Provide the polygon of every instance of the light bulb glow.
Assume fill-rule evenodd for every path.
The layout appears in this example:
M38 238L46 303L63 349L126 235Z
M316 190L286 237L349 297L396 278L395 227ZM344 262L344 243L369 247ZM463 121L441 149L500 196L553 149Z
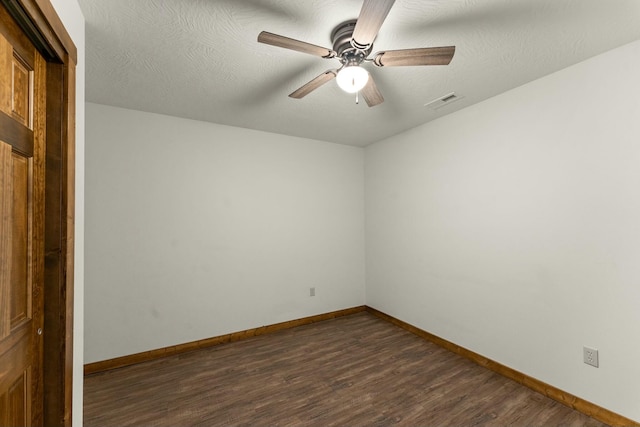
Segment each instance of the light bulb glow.
M336 77L336 80L339 87L346 92L351 93L359 92L367 84L369 77L369 73L363 68L357 65L349 65L351 66L346 66L339 71Z

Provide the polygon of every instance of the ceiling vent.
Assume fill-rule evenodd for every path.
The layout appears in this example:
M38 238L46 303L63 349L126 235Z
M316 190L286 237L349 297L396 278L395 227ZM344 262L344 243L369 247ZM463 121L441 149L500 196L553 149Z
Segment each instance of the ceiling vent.
M433 100L423 105L427 107L431 109L436 110L457 101L464 97L459 95L453 92L447 94Z

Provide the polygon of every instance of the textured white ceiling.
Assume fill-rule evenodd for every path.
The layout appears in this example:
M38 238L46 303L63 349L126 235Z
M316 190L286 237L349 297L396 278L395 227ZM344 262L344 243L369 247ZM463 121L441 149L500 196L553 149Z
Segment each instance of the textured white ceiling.
M603 52L640 38L640 0L397 0L381 29L373 50L456 45L456 53L449 66L380 68L368 67L385 99L382 105L370 108L363 102L356 106L354 96L341 91L333 81L300 100L289 98L288 94L324 71L338 66L339 62L257 43L257 34L263 30L331 48L330 33L337 24L358 16L363 0L78 0L86 17L87 69L87 100L91 102L357 146L364 146L483 100ZM425 103L452 91L464 98L436 110L424 107Z

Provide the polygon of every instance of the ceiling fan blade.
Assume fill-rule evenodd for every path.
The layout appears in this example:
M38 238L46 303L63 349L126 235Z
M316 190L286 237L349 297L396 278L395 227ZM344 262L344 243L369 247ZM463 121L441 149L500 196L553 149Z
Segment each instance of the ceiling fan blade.
M368 48L374 41L383 23L395 1L396 0L364 0L364 2L355 26L352 37L352 44L357 48L364 50Z
M310 81L289 95L289 97L300 99L307 95L314 90L318 88L336 77L337 73L335 70L328 70Z
M372 76L370 75L366 85L360 92L369 107L373 107L382 103L384 99L382 95L379 91L374 81Z
M412 49L384 51L375 54L374 64L378 66L409 66L432 65L448 65L452 59L455 52L455 46L448 46L446 47L420 48Z
M336 56L336 54L333 50L294 39L279 35L264 31L262 31L258 36L258 42L296 51L324 58L332 58Z

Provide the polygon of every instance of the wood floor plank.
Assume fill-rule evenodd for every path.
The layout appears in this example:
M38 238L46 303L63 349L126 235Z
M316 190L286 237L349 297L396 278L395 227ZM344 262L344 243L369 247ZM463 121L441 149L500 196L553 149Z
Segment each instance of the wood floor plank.
M299 327L113 370L85 377L84 426L216 426L220 425L321 426L365 425L430 426L606 426L599 422L368 313L361 313Z

